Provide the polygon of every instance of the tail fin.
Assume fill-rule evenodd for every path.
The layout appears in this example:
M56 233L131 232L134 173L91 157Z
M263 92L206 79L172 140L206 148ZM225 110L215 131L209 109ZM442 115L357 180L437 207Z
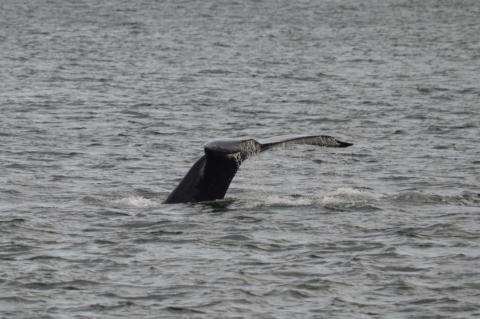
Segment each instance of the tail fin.
M261 151L267 150L271 148L276 147L282 146L290 144L299 144L314 145L328 147L347 147L353 145L352 143L349 143L338 140L330 136L325 136L319 135L317 136L293 136L279 137L267 140L261 143Z

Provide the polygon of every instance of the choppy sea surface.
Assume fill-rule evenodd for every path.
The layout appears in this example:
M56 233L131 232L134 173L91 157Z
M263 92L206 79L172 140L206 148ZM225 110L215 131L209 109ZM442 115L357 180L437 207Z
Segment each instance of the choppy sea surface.
M373 0L139 1L1 0L0 13L0 318L480 318L480 2L476 0ZM162 202L200 155L206 142L221 137L252 136L262 138L290 134L328 134L356 145L342 150L299 145L271 151L244 162L225 199L212 203L166 205Z

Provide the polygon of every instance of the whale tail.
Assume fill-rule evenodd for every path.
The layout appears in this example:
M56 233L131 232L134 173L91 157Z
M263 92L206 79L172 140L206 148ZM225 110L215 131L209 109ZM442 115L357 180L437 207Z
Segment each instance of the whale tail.
M224 198L230 184L243 161L254 155L272 148L292 144L301 144L322 146L329 147L347 147L354 144L340 141L330 136L315 136L288 136L278 137L262 141L258 141L252 138L216 140L205 145L205 155L198 160L187 173L180 183L170 194L164 203L176 203L193 202L210 201Z

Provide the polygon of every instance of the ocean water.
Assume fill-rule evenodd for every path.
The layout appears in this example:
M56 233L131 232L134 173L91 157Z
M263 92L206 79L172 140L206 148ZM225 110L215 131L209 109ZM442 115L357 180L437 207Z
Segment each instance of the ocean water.
M1 0L0 9L0 318L480 318L480 2L473 0L331 0L163 1L145 0L121 1ZM161 203L203 151L203 144L215 138L246 136L264 138L288 134L327 134L355 144L345 149L294 146L267 152L245 162L233 182L225 200L209 203L168 205Z

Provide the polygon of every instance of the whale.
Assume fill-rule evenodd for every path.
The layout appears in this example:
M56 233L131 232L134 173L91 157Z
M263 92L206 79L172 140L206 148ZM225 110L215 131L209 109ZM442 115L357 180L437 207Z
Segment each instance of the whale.
M181 203L192 203L214 201L224 198L232 180L237 172L242 162L251 157L265 151L276 147L280 147L291 144L300 144L313 145L327 147L347 147L353 145L352 143L344 142L330 136L322 135L304 135L302 136L285 136L275 137L263 140L248 137L229 139L222 139L211 141L204 146L204 155L197 160L183 178L178 185L168 196L164 203L168 204Z

